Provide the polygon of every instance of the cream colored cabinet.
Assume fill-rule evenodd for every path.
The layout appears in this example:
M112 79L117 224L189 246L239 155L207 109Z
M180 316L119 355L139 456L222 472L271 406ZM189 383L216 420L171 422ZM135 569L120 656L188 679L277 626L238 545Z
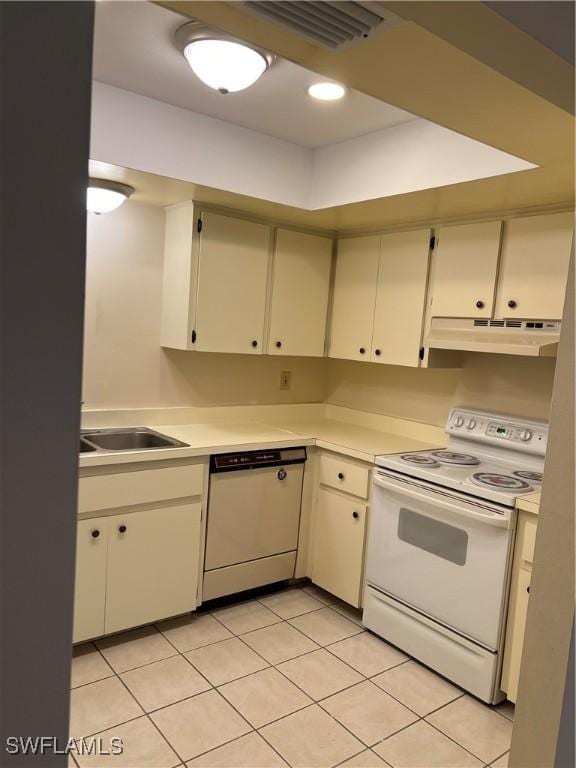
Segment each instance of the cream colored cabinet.
M365 534L366 529L367 505L359 500L347 497L326 488L321 488L318 493L316 511L316 527L314 541L312 582L357 608L360 604L361 595Z
M163 347L210 352L312 356L324 356L327 313L329 299L333 238L280 228L234 216L203 210L190 201L169 207L166 211L161 341Z
M374 362L397 365L419 366L425 305L430 243L430 229L383 235L381 239L373 333L370 359Z
M500 221L461 225L440 228L436 234L436 242L433 259L431 286L431 303L430 312L432 317L475 318L490 318L493 312L502 225Z
M244 220L212 213L203 213L201 217L202 226L199 241L196 320L194 327L194 348L200 351L257 354L263 353L268 266L271 230L269 226Z
M78 521L77 536L75 600L73 640L77 642L193 610L198 604L198 584L200 573L203 480L205 464L201 462L182 463L151 469L149 464L115 467L107 475L100 472L81 476L79 483L79 513L83 517Z
M557 213L513 219L505 224L498 291L496 305L496 317L536 320L554 320L562 317L573 233L574 218L572 213Z
M116 515L110 519L105 628L106 634L186 612L195 607L199 567L201 508L200 502Z
M309 356L323 356L324 352L332 257L332 239L282 228L276 230L273 264L269 335L267 349L267 354Z
M370 467L367 463L351 459L337 453L327 451L319 453L315 477L317 485L312 515L311 542L308 573L313 583L355 607L359 607L362 601L364 570L364 556L370 484Z
M355 360L369 360L372 340L380 247L380 235L354 238L339 239L336 266L330 336L329 357Z
M504 651L501 687L511 701L516 703L529 598L537 523L537 516L527 512L520 512L514 554Z
M108 518L104 517L79 521L77 529L74 618L73 640L75 643L104 634L108 532Z

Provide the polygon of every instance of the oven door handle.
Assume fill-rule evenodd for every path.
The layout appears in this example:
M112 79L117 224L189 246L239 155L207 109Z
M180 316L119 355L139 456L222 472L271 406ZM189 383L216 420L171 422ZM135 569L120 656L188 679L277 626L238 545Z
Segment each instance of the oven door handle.
M391 478L384 478L379 475L374 478L374 483L380 487L398 492L407 498L415 500L434 507L449 511L458 516L496 527L506 529L511 528L510 517L489 510L483 511L478 511L472 508L472 505L466 502L459 503L455 499L445 496L439 498L435 492L421 491L407 482L397 481Z

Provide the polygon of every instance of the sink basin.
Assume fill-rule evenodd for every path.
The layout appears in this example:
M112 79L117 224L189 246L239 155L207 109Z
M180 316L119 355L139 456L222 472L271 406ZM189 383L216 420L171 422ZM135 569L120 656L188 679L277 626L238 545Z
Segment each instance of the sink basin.
M133 428L86 430L82 431L81 444L81 453L87 451L105 451L109 452L124 451L135 451L179 447L187 447L187 444L144 427ZM82 444L89 446L83 449Z

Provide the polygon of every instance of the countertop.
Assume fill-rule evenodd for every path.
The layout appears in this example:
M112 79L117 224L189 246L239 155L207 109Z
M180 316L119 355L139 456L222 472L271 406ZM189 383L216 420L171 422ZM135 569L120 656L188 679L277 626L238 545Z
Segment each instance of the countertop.
M80 455L80 468L139 462L180 459L234 451L255 450L271 446L278 448L315 445L321 448L337 452L372 463L376 455L434 448L438 445L393 433L372 429L330 419L319 419L271 425L255 421L227 423L196 423L164 426L160 425L150 426L156 431L189 444L185 447L138 451L124 451L116 453L89 453Z
M519 510L533 513L537 515L539 512L539 508L541 495L541 491L537 491L517 497L516 505Z

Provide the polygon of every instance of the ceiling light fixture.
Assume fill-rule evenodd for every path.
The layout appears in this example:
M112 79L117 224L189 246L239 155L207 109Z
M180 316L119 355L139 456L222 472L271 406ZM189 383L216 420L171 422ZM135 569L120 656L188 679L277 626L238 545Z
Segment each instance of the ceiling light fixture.
M179 28L175 35L176 44L187 60L192 70L203 83L222 94L244 90L254 84L275 61L275 57L266 51L246 45L233 37L210 28L202 22L192 21Z
M343 98L346 93L345 87L337 83L331 82L319 82L312 85L308 88L308 95L315 99L325 101L335 101Z
M131 186L118 182L102 179L90 178L87 190L87 211L97 214L110 212L116 209L130 197L135 190Z

